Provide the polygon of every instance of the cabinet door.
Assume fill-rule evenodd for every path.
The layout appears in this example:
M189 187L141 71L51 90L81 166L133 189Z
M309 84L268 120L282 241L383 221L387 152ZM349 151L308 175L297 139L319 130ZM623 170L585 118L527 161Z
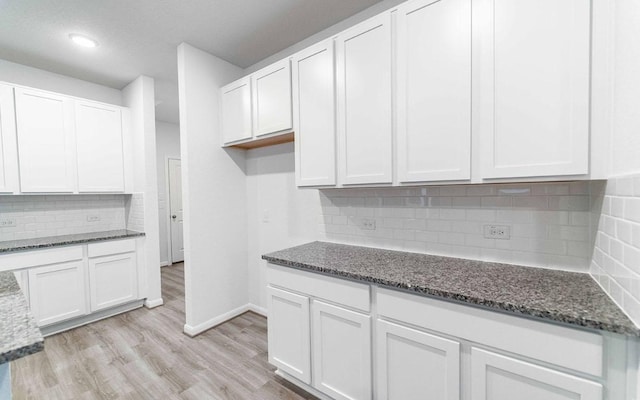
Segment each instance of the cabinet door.
M29 270L29 284L30 306L38 325L42 327L47 325L87 314L85 275L84 261L79 260L70 262L55 264L48 266L33 268Z
M601 384L515 359L472 347L472 377L471 388L473 400L541 400L603 400Z
M372 399L372 392L371 333L369 316L324 303L319 301L314 301L312 308L313 320L313 386L335 399L341 400Z
M46 92L28 89L16 88L15 93L21 192L73 192L75 188L75 150L73 114L73 100L67 97Z
M293 59L293 90L296 172L297 186L336 185L335 164L336 160L335 105L334 45L332 40L328 40L295 55Z
M281 370L307 384L311 384L310 339L310 329L309 298L268 286L267 290L268 296L268 354L269 362Z
M377 371L378 398L382 400L460 400L460 344L454 341L384 321L378 320L376 333L377 337L376 352L378 358Z
M254 135L259 136L292 129L291 74L289 59L285 59L259 71L251 75L253 91L253 111Z
M584 174L588 174L589 136L590 1L580 0L556 1L552 0L474 0L475 13L474 19L477 23L477 58L474 62L477 99L474 107L481 144L482 178L527 177Z
M221 88L222 122L222 131L223 143L227 144L252 138L251 87L250 77L246 77Z
M471 2L467 0L415 0L404 4L398 11L397 28L397 50L398 58L397 81L397 154L398 178L400 182L438 181L443 180L470 180L471 138Z
M84 101L76 101L75 113L76 125L77 158L78 172L78 191L83 192L124 192L124 164L121 109L119 107Z
M371 184L392 182L392 77L391 18L389 13L383 13L339 35L336 40L338 143L339 155L339 182L343 184Z
M116 255L99 257L89 259L89 272L91 312L97 311L133 301L138 299L138 291L136 253L125 253Z
M14 101L14 95L12 86L0 84L0 193L11 193L18 192L18 166Z

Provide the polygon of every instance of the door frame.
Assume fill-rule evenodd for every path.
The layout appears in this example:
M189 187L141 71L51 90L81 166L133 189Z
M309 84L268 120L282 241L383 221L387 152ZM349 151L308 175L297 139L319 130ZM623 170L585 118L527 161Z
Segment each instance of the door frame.
M181 158L174 156L165 156L165 161L164 165L165 169L165 185L166 211L165 216L167 223L167 233L168 255L168 265L173 265L172 236L171 213L171 199L170 192L171 194L170 179L170 171L169 164L170 160L179 161L181 162Z

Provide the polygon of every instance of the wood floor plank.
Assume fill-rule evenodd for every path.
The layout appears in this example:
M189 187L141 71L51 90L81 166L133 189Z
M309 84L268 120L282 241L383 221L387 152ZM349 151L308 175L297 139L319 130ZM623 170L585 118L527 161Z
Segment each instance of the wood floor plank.
M185 319L184 310L184 264L162 267L162 286L164 305L150 310L142 308L46 338L44 351L12 362L12 382L14 399L81 400L223 400L316 399L273 373L276 369L267 362L267 326L265 318L252 312L245 313L194 338L182 334Z

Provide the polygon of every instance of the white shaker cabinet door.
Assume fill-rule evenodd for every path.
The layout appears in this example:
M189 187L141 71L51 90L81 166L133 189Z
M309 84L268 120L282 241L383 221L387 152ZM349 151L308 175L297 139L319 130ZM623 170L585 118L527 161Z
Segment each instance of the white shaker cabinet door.
M472 400L568 400L603 400L602 384L578 377L480 349L472 348L471 352L472 364L472 380L471 384Z
M377 361L377 398L381 400L460 400L460 343L413 329L384 321L378 320L376 333L377 339L376 347Z
M370 316L318 301L314 301L312 306L313 330L313 385L317 389L337 400L363 400L372 398L372 373Z
M222 131L223 143L227 144L252 138L252 126L251 83L250 77L245 77L221 88L221 109Z
M40 327L87 314L85 271L85 265L83 260L79 260L29 269L29 284L30 306L37 323Z
M124 192L124 171L123 138L121 110L119 107L85 101L76 101L75 113L76 125L77 158L78 172L78 192Z
M254 134L256 137L273 133L292 129L291 71L289 59L288 58L267 67L251 75L251 80L253 91L253 114Z
M392 182L392 66L391 21L390 13L383 13L364 22L340 34L336 40L337 92L339 184L383 184Z
M426 181L459 180L470 180L471 146L471 2L467 0L415 0L404 4L398 9L397 28L397 152L398 180L402 183Z
M311 362L309 298L268 286L267 290L268 296L268 354L269 362L281 370L307 384L311 384Z
M21 192L65 192L70 193L75 191L75 180L76 176L75 161L76 157L73 110L73 100L68 97L31 89L15 88L17 130L19 159Z
M334 47L332 39L304 50L293 57L293 83L294 117L296 171L297 186L303 186L336 185L335 165L336 157L334 61Z
M18 166L14 101L13 87L8 85L0 84L0 193L14 193L18 192Z
M589 146L590 34L591 2L582 0L474 0L474 23L477 30L476 35L474 69L477 97L474 107L481 148L482 178L505 178L588 174Z
M90 303L92 312L112 307L138 299L138 290L136 252L91 258L89 260Z

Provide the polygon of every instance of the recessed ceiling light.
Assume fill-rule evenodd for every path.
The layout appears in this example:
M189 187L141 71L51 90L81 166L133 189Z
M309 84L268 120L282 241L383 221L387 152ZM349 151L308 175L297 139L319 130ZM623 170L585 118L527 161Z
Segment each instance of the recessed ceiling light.
M86 36L79 34L69 34L69 38L76 44L80 46L90 48L94 48L98 46L98 42Z

